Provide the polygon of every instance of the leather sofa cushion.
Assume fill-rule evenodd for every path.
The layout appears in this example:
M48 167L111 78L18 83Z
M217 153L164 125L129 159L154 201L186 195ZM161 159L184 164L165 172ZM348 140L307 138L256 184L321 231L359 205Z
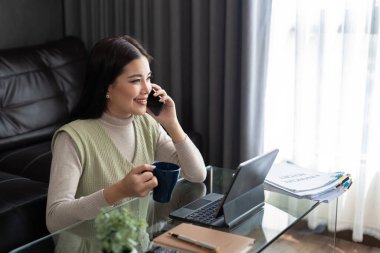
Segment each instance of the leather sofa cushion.
M56 128L69 120L78 101L83 85L85 71L86 51L82 42L74 37L70 37L65 39L38 46L18 49L0 50L0 152L21 147L49 139Z
M16 176L0 171L0 240L1 241L0 252L6 252L48 234L45 224L45 214L47 190L47 184L27 179L22 177Z
M38 181L48 183L49 181L51 161L51 145L50 141L38 144L25 147L0 154L0 170L6 172L24 177Z

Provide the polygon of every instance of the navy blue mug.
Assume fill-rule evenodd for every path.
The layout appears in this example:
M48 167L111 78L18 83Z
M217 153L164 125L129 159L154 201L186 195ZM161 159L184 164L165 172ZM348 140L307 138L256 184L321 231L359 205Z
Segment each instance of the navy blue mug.
M154 176L157 178L158 184L153 190L153 199L158 202L165 203L169 202L174 188L178 180L179 175L180 171L180 167L176 164L165 162L155 162L151 164L155 166L155 168L153 171Z

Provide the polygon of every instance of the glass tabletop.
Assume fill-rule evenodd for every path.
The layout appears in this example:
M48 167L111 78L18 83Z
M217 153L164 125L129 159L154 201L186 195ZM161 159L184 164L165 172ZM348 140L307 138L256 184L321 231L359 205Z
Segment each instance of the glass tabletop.
M321 203L305 199L295 199L291 197L277 193L265 191L265 204L260 210L232 228L224 228L220 230L232 233L247 236L255 239L254 246L250 252L260 252L268 246ZM169 213L174 210L187 204L207 194L212 192L224 194L227 190L233 178L234 170L219 167L207 166L207 179L202 183L192 183L185 180L179 180L174 189L170 203L159 203L150 199L147 218L148 226L145 234L139 243L138 251L145 252L164 252L162 251L156 251L151 241L157 236L179 224L181 222L169 219ZM100 244L95 235L95 229L93 220L80 222L16 249L10 253L23 252L66 252L71 253L82 252L101 252ZM114 208L126 208L135 213L139 212L138 199L133 199ZM288 201L297 202L297 205L288 205ZM292 206L297 206L297 208L292 209Z

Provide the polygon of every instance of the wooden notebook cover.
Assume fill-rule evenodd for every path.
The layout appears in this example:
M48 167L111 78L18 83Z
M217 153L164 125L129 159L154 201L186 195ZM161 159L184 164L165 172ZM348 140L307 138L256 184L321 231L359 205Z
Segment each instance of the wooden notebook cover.
M243 252L247 251L252 247L254 243L254 239L247 237L239 235L229 233L200 226L186 223L182 223L155 238L153 241L155 245L160 246L164 248L169 248L186 252L205 253L216 252L211 250L189 243L173 237L168 234L173 233L179 234L190 237L190 238L212 244L217 246L218 248L217 252L220 253Z

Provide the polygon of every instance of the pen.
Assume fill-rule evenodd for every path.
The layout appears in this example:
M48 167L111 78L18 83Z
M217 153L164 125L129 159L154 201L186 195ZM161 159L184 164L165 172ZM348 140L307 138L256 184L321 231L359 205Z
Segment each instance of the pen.
M336 188L340 187L340 186L346 182L346 181L350 179L349 176L344 176L346 177L342 177L342 178L338 180L340 181L336 186Z
M169 233L169 235L178 239L195 245L206 248L212 250L216 252L218 251L218 247L212 244L196 240L192 238L182 235L173 233Z
M350 187L352 183L352 180L347 180L347 181L343 183L343 188L346 190L348 190Z
M344 172L336 172L334 178L337 179L342 178L340 177L344 176Z

